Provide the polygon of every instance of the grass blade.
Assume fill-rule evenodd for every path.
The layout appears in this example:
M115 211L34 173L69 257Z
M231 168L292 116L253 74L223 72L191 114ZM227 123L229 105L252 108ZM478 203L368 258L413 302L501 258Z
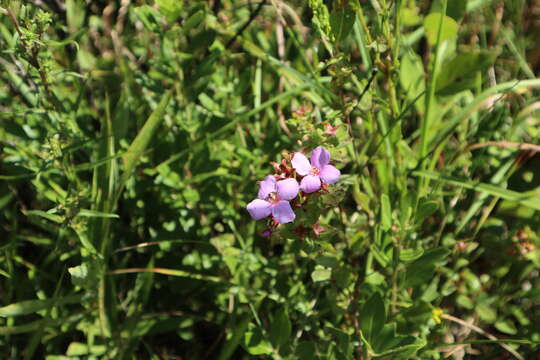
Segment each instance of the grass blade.
M150 116L126 152L123 157L124 167L124 173L122 174L117 192L117 197L118 197L124 186L140 159L140 156L144 153L156 131L163 120L166 108L172 96L172 91L168 91L161 100L157 107Z
M540 210L540 198L536 195L532 195L529 193L522 193L502 188L491 184L479 183L471 181L450 176L441 175L435 172L423 171L414 171L412 174L416 176L430 179L445 183L456 185L482 193L502 198L511 201L515 201L524 206L532 208L536 210Z

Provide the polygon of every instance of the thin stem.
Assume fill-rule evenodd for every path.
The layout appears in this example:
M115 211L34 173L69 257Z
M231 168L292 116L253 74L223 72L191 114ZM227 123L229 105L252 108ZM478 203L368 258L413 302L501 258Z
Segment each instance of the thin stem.
M441 314L441 318L457 323L469 329L481 334L485 336L491 340L499 340L495 336L474 325L467 322L463 320L448 314ZM503 343L498 343L516 358L520 360L524 360L523 356L522 356L513 349L507 345Z
M427 168L427 162L425 159L427 155L427 149L429 142L428 135L428 130L431 124L431 119L435 102L435 91L436 79L438 74L439 64L439 59L441 55L441 42L442 26L446 12L447 6L447 0L443 0L443 6L441 20L439 24L435 56L432 62L431 72L428 85L427 93L427 97L425 105L425 114L421 126L420 149L420 158L424 159L422 163L422 169ZM427 181L422 183L423 185L419 190L419 194L427 184Z

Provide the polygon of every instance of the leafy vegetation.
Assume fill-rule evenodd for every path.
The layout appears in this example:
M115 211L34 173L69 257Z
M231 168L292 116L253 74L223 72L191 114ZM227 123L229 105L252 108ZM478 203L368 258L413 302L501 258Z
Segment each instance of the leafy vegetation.
M19 1L1 0L0 5L0 247L0 351L2 359L374 359L467 359L533 359L540 350L540 242L539 106L537 1L449 0L379 0L239 1L113 0ZM342 172L339 181L309 195L301 193L295 220L266 232L267 220L252 221L245 206L257 196L258 183L298 152L309 153L320 144L330 151L332 164Z

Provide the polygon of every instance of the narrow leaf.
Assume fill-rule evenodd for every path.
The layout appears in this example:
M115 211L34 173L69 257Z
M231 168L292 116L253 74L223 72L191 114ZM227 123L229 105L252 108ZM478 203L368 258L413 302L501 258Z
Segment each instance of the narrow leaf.
M379 293L375 292L364 305L360 314L360 327L363 337L372 344L374 338L376 338L383 328L386 318L384 303Z
M166 108L172 96L172 91L168 91L161 100L157 107L150 116L137 136L131 144L123 157L124 165L124 171L120 183L121 189L131 175L132 172L141 158L139 157L143 154L162 121L163 121Z
M415 171L412 175L433 179L442 182L464 187L464 188L474 190L478 192L502 198L506 200L517 202L524 206L532 208L536 210L540 210L540 197L536 194L526 193L522 193L502 188L494 185L482 183L478 183L450 176L445 176L434 172L424 171Z
M79 295L75 296L70 296L66 297L36 300L29 300L11 304L0 308L0 317L9 317L25 315L33 313L44 310L56 305L61 305L71 303L76 303L81 300L82 296Z

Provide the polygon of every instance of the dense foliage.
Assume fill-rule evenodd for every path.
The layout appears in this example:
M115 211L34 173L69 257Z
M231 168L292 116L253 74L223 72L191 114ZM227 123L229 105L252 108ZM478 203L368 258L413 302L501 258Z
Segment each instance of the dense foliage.
M540 350L540 238L539 105L539 1L451 0L243 0L51 0L35 1L0 0L0 357L4 359L372 359L464 359L533 359ZM271 173L301 184L289 201L293 211L278 224L271 210L253 220L245 207L259 195L259 201L277 201L273 189L260 196L258 183ZM329 150L329 160L320 165L312 158L303 171L295 157L320 151L319 145ZM330 180L319 174L328 163L341 171ZM318 186L303 184L312 173Z

